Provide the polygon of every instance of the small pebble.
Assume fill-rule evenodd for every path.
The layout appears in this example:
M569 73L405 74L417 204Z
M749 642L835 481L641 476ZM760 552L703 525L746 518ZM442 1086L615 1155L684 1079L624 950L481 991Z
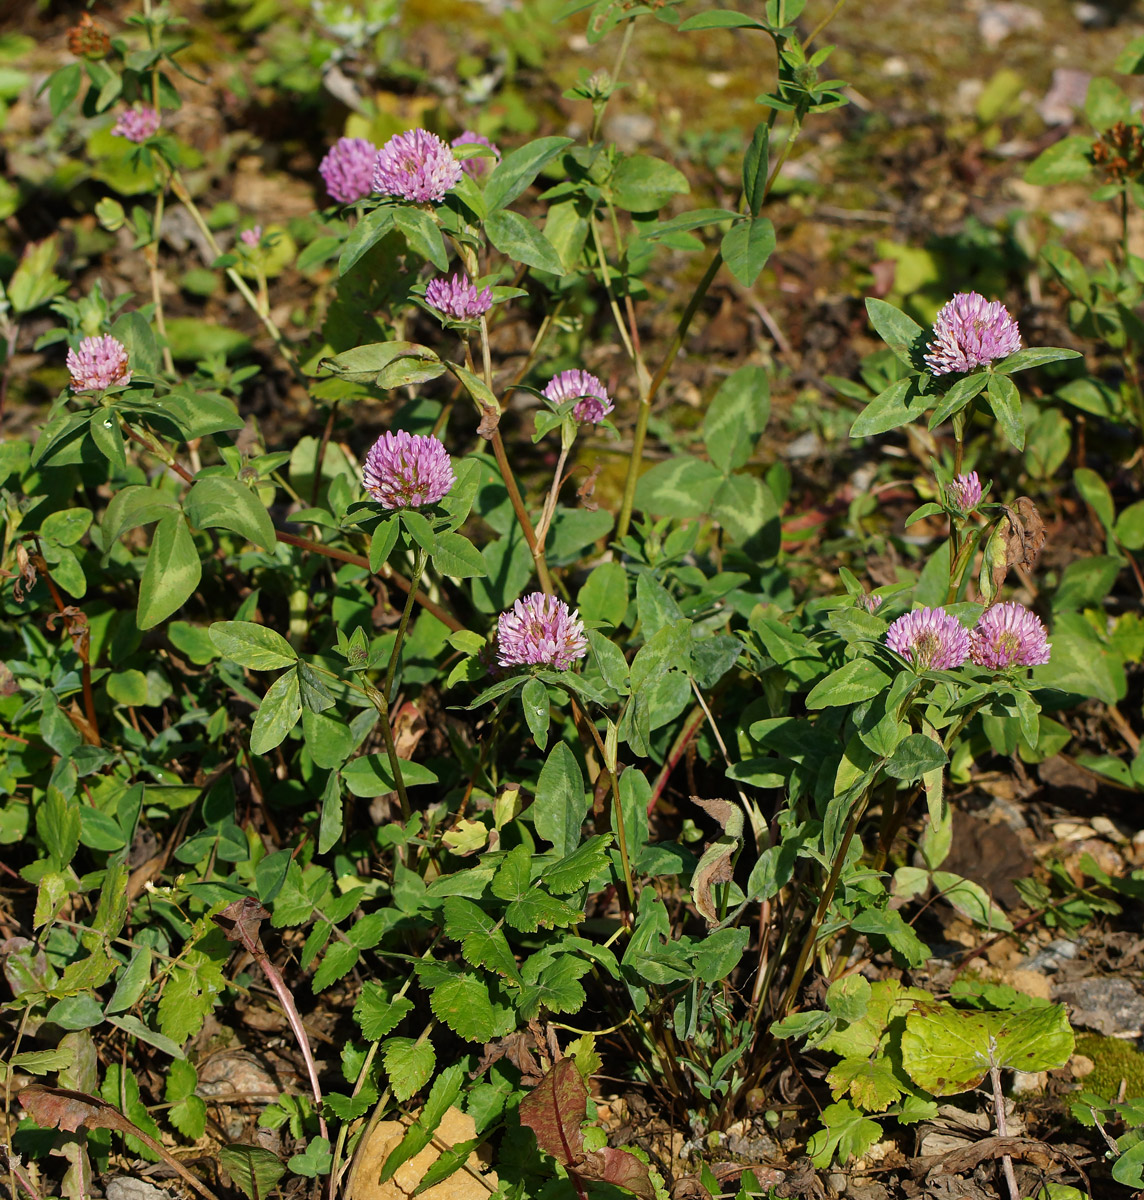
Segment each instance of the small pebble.
M1114 23L1115 15L1107 8L1100 4L1090 2L1074 3L1073 13L1077 21L1086 29L1097 29L1104 28Z
M1040 11L1024 4L1001 0L984 8L978 19L979 33L989 49L993 49L1012 34L1038 30L1043 26L1044 20Z

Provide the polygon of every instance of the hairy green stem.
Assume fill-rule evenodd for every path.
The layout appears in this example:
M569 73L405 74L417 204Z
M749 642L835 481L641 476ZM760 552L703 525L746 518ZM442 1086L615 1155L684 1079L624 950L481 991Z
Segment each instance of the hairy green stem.
M616 57L611 74L611 83L615 85L623 68L624 62L632 41L636 21L632 18L626 25L619 50ZM608 101L604 100L597 107L594 114L593 124L588 140L589 145L593 144L598 136L603 117L607 108Z
M410 578L410 589L399 624L385 677L385 691L387 702L392 696L392 688L402 645L408 626L414 601L414 594L421 579L428 561L428 552L419 546L415 554L414 569Z
M647 394L641 397L620 512L616 528L616 539L623 539L629 529L636 488L641 471L643 451L653 402L681 347L691 323L723 261L722 252L716 252L686 307L670 343L663 362L648 386Z
M390 1100L391 1088L387 1087L378 1100L359 1138L352 1161L349 1165L344 1196L353 1198L360 1194L357 1188L357 1173L360 1166L362 1148L367 1144L373 1131L379 1122ZM418 1046L427 1040L436 1023L435 1019L431 1019L425 1026L413 1045ZM331 1172L331 1194L336 1193L337 1181ZM408 980L398 995L402 995L409 985ZM427 950L422 957L427 958L429 953ZM376 1186L376 1181L371 1181L371 1186Z
M538 539L510 464L498 424L489 438L500 473L509 495L511 504L534 561L534 565L543 591L547 594L556 594L547 564L543 542ZM488 343L487 322L481 317L481 342L486 384L492 392L491 377L491 356ZM465 350L467 366L471 371L473 367L471 354L466 343Z
M403 819L408 822L412 814L404 781L400 758L397 753L390 716L393 683L402 645L408 626L418 584L424 571L428 556L423 548L417 547L414 569L410 581L410 590L402 614L391 653L382 691L363 681L366 693L381 717L382 733Z
M292 372L296 380L308 393L310 382L301 370L294 352L286 342L284 336L268 311L263 311L263 307L241 274L229 265L225 270L225 274L258 318ZM172 171L169 181L171 189L187 210L214 253L221 257L222 252L212 232L178 172Z

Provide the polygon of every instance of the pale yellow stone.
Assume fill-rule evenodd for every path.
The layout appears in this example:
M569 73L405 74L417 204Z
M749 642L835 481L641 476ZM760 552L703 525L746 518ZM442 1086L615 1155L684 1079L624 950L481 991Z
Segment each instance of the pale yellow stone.
M434 1140L399 1168L391 1179L382 1184L379 1179L384 1162L405 1136L407 1125L397 1121L380 1122L373 1130L367 1143L361 1147L359 1162L355 1172L352 1192L346 1200L408 1200L430 1167L440 1156L442 1144L449 1147L476 1137L476 1127L471 1117L450 1106L434 1135ZM462 1168L445 1180L422 1193L418 1200L485 1200L499 1186L495 1172L486 1171L475 1150L469 1157L467 1165L482 1177L478 1179Z

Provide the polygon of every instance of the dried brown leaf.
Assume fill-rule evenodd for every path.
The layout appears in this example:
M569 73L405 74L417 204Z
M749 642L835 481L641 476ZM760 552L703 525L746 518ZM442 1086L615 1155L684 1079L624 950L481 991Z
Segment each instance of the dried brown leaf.
M471 1077L476 1078L483 1074L489 1067L502 1058L506 1058L520 1071L522 1085L534 1087L540 1083L543 1076L543 1069L531 1052L536 1044L534 1036L530 1033L519 1031L485 1045L482 1057Z
M35 586L37 579L36 569L26 548L23 544L17 543L15 550L15 556L18 573L18 577L13 585L13 596L17 603L22 603L25 597L25 588L28 592Z
M195 1176L188 1171L170 1152L116 1109L99 1098L80 1092L37 1084L21 1089L18 1099L35 1123L44 1129L56 1129L70 1133L82 1127L104 1128L135 1137L155 1153L206 1200L217 1200L213 1193Z
M582 507L593 512L599 508L599 504L593 500L596 483L602 468L599 464L592 468L584 481L577 490L577 496Z
M1017 497L1013 510L1006 506L1005 513L1009 520L1009 529L1006 537L1008 565L1021 565L1030 569L1035 565L1045 540L1044 524L1034 503L1028 496Z
M477 435L486 440L490 440L499 428L500 413L494 406L481 404L482 417L477 429Z
M732 803L723 799L704 800L692 795L691 800L716 820L725 831L724 835L706 848L693 875L691 888L695 906L710 926L718 925L719 921L713 890L715 884L729 882L732 878L734 857L741 843L744 819L742 810Z
M235 942L242 942L249 950L258 945L261 922L269 918L270 914L257 900L251 897L245 897L231 903L212 919L221 928L228 939Z
M702 799L696 796L691 796L692 802L700 807L727 832L728 826L738 816L741 825L741 814L737 806L727 800L719 799Z

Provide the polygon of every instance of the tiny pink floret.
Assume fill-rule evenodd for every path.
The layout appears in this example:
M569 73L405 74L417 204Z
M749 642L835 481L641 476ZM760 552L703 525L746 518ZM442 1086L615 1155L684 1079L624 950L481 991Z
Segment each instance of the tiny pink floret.
M514 602L513 608L499 615L497 634L497 660L502 667L525 665L547 665L563 671L585 655L587 646L583 625L576 610L570 610L562 600L547 594L536 592Z
M969 655L970 635L957 619L940 608L923 608L903 615L892 623L886 633L886 645L902 657L917 671L953 669L962 665Z
M153 108L146 106L140 106L122 112L111 130L113 135L123 137L135 143L142 143L155 134L160 127L160 113Z
M405 431L386 432L368 452L363 469L364 486L372 499L388 510L423 507L439 502L453 488L455 477L447 450L440 440L432 436L412 435Z
M428 304L446 317L458 321L474 320L488 311L493 304L493 292L487 287L479 291L473 283L460 274L456 274L450 279L434 279L427 284L425 300Z
M375 192L413 202L440 202L460 180L463 174L462 167L447 144L431 132L419 128L393 136L379 151L374 165L372 183Z
M262 226L256 225L251 228L241 232L240 237L241 241L249 247L254 248L258 247L260 243L262 235Z
M975 664L986 669L998 671L1013 667L1029 667L1047 664L1051 656L1051 644L1047 639L1047 633L1041 621L1031 610L1015 601L996 605L983 613L977 625L970 634L970 657Z
M370 195L373 190L374 167L378 154L378 148L367 139L342 137L332 146L321 161L318 168L330 197L343 204L354 203Z
M71 388L73 392L103 391L112 386L126 385L131 380L132 372L129 368L129 357L125 346L110 334L99 337L89 337L82 340L77 350L69 350L65 361L71 377Z
M1018 325L1000 301L988 301L977 292L958 293L939 310L933 326L934 339L928 344L925 360L934 376L956 372L963 373L1006 357L1022 348Z
M475 179L482 179L501 160L501 154L499 148L486 137L472 130L465 130L451 142L452 148L474 144L483 146L493 151L495 157L491 159L485 156L478 156L460 161L461 168L464 173Z
M615 406L604 385L598 377L580 369L570 369L559 374L550 381L542 393L547 399L558 405L580 396L572 411L576 420L584 423L597 424L613 411Z

